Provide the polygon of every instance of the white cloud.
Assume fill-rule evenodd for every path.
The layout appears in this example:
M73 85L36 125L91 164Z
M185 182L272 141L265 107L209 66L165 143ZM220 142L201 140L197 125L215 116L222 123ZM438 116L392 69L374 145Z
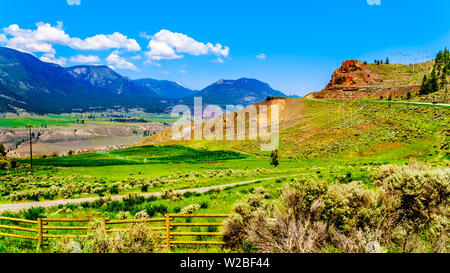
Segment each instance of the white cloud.
M186 53L197 56L199 55L203 55L208 53L208 47L204 44L196 41L192 38L184 34L180 33L176 33L166 30L162 30L156 34L152 37L152 41L157 41L161 43L164 43L171 48L175 48L177 52L182 53Z
M126 36L118 32L108 35L100 34L83 40L79 38L72 38L62 29L63 25L62 22L58 22L56 27L46 23L40 22L35 25L37 26L36 30L22 29L16 24L10 25L9 27L3 28L3 32L12 38L7 39L6 44L8 47L27 52L42 52L56 54L52 44L65 45L75 49L84 50L96 50L119 49L125 49L128 51L140 51L141 49L138 43L134 39L130 39Z
M174 49L165 43L160 41L151 40L149 43L148 48L151 50L144 53L148 57L148 61L151 62L151 60L159 60L168 59L166 60L182 58L184 56L180 55L177 55Z
M74 63L96 63L100 62L100 58L98 56L90 55L87 56L83 55L78 55L74 57L71 57L70 61Z
M45 62L59 64L57 65L63 66L65 65L67 60L63 57L57 58L55 58L55 55L51 53L45 53L40 59L40 60Z
M100 34L92 37L87 38L83 40L79 38L72 38L68 45L74 49L85 50L96 50L119 49L125 49L128 51L140 51L141 49L138 43L134 39L130 39L126 36L120 33L116 32L109 35Z
M151 37L148 47L149 51L145 52L149 62L161 60L176 59L182 58L184 53L195 56L213 54L224 57L228 57L229 53L229 47L225 47L220 44L214 45L210 43L205 44L197 41L190 37L184 34L172 32L168 30L163 29Z
M67 0L67 4L71 6L75 5L79 5L77 6L81 5L81 0Z
M8 39L6 44L8 47L16 49L27 52L40 52L56 54L52 44L65 44L70 42L70 38L62 29L62 24L60 21L55 28L49 24L45 24L40 22L36 24L37 28L36 30L21 29L17 24L10 25L9 27L3 28L3 32L7 35L12 36L12 37Z
M211 52L212 52L217 55L220 55L224 57L228 57L229 53L229 47L224 47L220 44L217 43L214 47L211 43L207 43L207 45Z
M185 74L189 72L186 70L179 70L180 73Z
M261 59L266 59L266 54L262 53L258 55L257 54L256 58Z
M120 56L118 51L113 51L106 59L106 60L108 64L121 69L133 70L136 71L138 70L136 66L130 62L126 61L126 59Z

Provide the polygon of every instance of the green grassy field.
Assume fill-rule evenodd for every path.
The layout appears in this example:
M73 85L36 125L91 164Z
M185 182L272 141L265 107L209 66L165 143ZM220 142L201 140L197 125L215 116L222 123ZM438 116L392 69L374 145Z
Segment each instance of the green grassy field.
M80 125L80 121L84 120L85 124L96 125L128 125L133 123L121 122L115 122L114 119L118 117L111 116L107 113L94 113L90 114L74 114L52 115L29 115L17 116L5 115L0 118L0 127L9 128L23 128L29 125L33 125L33 128L54 127L67 127ZM116 116L123 116L124 119L142 119L150 123L172 123L176 120L169 116L156 114L144 113L115 113Z
M105 199L89 203L82 203L78 205L62 205L43 210L34 210L34 213L27 212L11 213L5 213L2 215L29 219L38 216L52 218L70 218L75 217L80 218L91 217L98 218L123 219L123 212L127 212L128 218L132 218L137 213L145 210L150 217L160 217L166 213L179 213L181 209L192 204L199 204L201 208L195 213L209 213L226 214L230 212L236 202L246 199L252 193L254 188L263 186L269 190L273 199L279 197L279 190L285 181L285 179L275 179L268 181L260 182L250 185L243 185L225 189L221 191L213 190L201 194L197 193L187 193L175 200L170 200L159 198L132 198L121 201L109 201ZM15 239L0 237L0 253L21 252L24 250L28 252L34 252L36 246L36 242L28 242ZM222 251L222 247L205 247L201 248L195 247L178 247L172 250L174 252L190 250L204 252L213 252ZM194 227L189 227L183 228L179 227L176 231L207 231L212 232L211 228L205 227L200 228ZM204 219L199 221L201 222L216 221L221 221L216 219ZM66 232L63 231L58 234L74 234L74 231ZM202 238L205 240L214 240L214 238ZM195 239L187 236L184 240ZM199 222L198 218L195 222ZM86 225L82 223L78 225Z
M302 118L282 129L280 135L280 166L275 169L269 164L268 153L259 151L260 141L202 141L180 142L176 145L147 145L112 151L85 153L71 156L39 158L34 159L35 173L27 174L28 159L17 160L23 167L15 170L4 171L0 179L2 194L0 199L1 203L35 201L158 191L169 188L179 189L194 188L239 182L255 179L319 171L324 175L330 170L341 170L341 175L359 168L368 168L385 164L404 164L412 160L426 161L432 164L447 164L449 157L449 137L445 130L448 126L450 109L446 108L420 105L390 105L367 102L321 101L292 99L303 105Z
M22 128L26 126L31 125L35 128L39 128L45 125L50 126L68 126L76 124L76 118L67 116L52 116L41 116L33 117L35 116L25 117L4 117L0 118L0 127L13 128Z
M415 161L423 161L432 166L448 166L449 158L449 108L419 105L385 104L365 102L321 101L300 100L303 107L300 119L283 127L280 136L280 165L276 168L270 165L268 153L259 151L260 141L197 141L133 147L114 151L85 153L71 156L40 158L34 159L34 173L28 173L28 162L26 158L18 160L20 168L0 171L0 204L88 197L105 197L113 195L158 192L170 189L191 189L268 178L272 179L243 186L238 186L220 191L213 190L202 194L190 193L176 199L151 198L130 203L119 201L99 201L77 205L63 205L46 209L39 212L46 217L107 217L114 219L125 213L131 218L144 209L152 218L168 213L177 213L186 206L196 204L201 206L197 213L230 213L235 203L246 199L254 187L263 186L269 189L272 198L278 198L280 187L291 178L282 178L289 175L310 176L333 183L337 181L361 181L369 188L374 187L369 175L380 166L388 164L403 165ZM19 251L22 243L9 244L10 239L0 239L0 252ZM24 218L28 212L19 212L7 215ZM200 251L194 248L180 248L173 251ZM223 251L219 247L203 251ZM33 251L30 244L26 249Z

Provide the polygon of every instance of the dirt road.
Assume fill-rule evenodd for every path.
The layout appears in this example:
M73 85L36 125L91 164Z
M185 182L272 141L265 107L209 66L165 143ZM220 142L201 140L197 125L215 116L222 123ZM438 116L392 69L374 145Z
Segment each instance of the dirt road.
M13 212L22 210L26 210L33 207L50 207L59 205L72 204L77 204L85 202L92 202L97 200L102 197L90 197L88 198L69 199L38 202L19 203L0 205L0 213L7 211L11 211ZM240 182L222 185L213 186L201 188L177 190L176 192L182 194L186 192L190 192L203 193L213 189L224 189L224 188L242 185L280 178L292 177L296 176L300 176L301 174L296 175L278 176L277 177L263 178ZM139 194L137 195L147 197L154 196L159 197L161 194L161 192L156 192L152 193ZM117 195L119 196L103 197L104 198L109 198L112 200L121 200L128 195Z

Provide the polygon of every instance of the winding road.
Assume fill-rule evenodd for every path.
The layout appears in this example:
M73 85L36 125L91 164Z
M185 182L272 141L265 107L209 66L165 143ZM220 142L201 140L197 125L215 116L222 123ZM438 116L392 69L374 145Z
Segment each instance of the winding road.
M15 212L22 210L26 210L33 207L49 207L68 204L77 204L85 202L92 202L102 198L102 197L87 197L89 198L68 199L37 202L19 203L0 205L0 213L7 211ZM214 186L199 188L178 190L174 192L182 194L188 192L203 193L215 189L222 189L235 186L250 184L258 182L281 178L300 176L303 174L297 174L295 175L289 175L257 179L234 183ZM138 194L138 196L149 197L153 196L158 197L161 195L161 192L154 192L152 193ZM120 200L129 195L119 195L113 196L103 197L104 198L108 198L112 200Z

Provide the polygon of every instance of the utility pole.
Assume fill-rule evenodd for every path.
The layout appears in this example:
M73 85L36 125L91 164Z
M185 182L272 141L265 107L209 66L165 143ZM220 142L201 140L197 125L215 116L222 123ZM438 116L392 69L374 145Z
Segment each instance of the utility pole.
M27 126L29 129L29 136L30 152L30 171L33 172L33 163L32 159L33 161L32 154L32 133L31 131L32 125L27 125Z

